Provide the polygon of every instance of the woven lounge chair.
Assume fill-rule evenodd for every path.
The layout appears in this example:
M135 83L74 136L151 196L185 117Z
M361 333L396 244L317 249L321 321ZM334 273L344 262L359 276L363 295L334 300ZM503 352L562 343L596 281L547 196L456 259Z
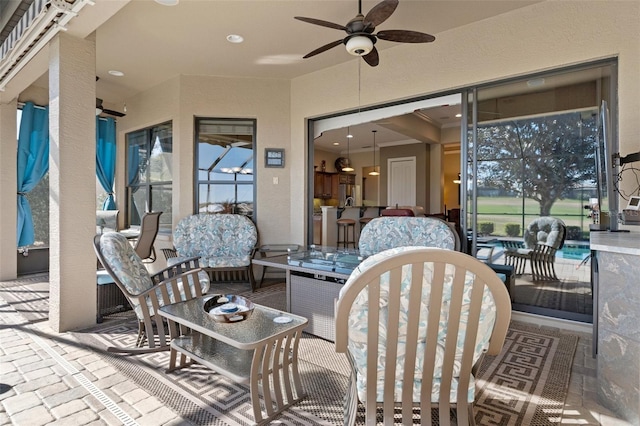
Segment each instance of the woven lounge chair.
M520 242L502 241L505 246L505 264L514 266L516 274L520 275L524 274L527 261L530 262L532 277L534 281L549 280L558 280L555 270L555 262L556 252L563 247L566 234L566 226L562 220L552 217L539 217L530 223L524 233L524 241Z

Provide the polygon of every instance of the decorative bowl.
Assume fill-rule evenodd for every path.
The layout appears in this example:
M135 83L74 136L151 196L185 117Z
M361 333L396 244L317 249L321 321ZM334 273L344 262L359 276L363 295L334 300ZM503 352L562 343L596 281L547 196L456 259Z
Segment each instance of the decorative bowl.
M203 308L215 321L223 323L230 323L244 320L252 315L254 308L254 304L249 300L241 296L231 295L212 295L205 303Z

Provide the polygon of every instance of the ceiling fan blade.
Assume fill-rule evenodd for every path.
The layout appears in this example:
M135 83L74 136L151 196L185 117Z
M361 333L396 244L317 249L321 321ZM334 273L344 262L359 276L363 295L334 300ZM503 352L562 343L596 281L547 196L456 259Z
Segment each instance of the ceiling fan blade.
M377 66L379 63L379 55L377 50L374 46L373 48L368 54L363 56L363 58L367 63L368 64L373 67Z
M311 57L328 50L343 43L343 39L340 39L325 45L321 47L316 49L313 51L307 54L303 57L305 59Z
M421 43L432 42L436 39L432 35L415 31L401 30L385 30L377 33L376 36L380 39L390 41L406 43Z
M364 18L364 22L371 26L376 27L389 18L394 12L398 5L398 0L383 0L371 9Z
M102 113L105 114L117 117L123 117L127 114L122 113L122 112L106 109L102 109Z
M346 31L346 27L342 25L326 21L313 18L311 18L295 16L294 18L301 21L317 25L335 29Z

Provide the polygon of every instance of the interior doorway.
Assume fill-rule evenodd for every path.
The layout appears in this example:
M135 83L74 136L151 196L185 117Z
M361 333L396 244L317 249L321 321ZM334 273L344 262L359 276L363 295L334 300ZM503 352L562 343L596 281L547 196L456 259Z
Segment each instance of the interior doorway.
M416 206L416 157L401 157L399 158L390 158L387 162L387 168L389 172L388 187L388 200L387 204L390 206Z

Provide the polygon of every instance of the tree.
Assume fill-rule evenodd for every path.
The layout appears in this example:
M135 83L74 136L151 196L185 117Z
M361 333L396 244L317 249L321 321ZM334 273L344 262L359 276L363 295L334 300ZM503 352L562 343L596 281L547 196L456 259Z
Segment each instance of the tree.
M548 216L554 203L559 199L565 198L573 188L596 182L596 166L597 122L595 114L575 112L549 116L515 120L479 127L478 132L478 179L479 185L497 188L510 192L517 192L521 196L534 200L540 204L540 216Z

